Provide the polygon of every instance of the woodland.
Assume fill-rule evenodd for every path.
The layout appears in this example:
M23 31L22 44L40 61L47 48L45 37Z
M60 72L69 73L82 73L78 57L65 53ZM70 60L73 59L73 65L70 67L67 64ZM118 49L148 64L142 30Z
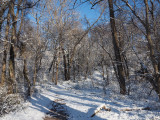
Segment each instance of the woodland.
M142 98L149 99L151 98L159 104L160 98L160 0L0 0L0 82L0 116L2 116L16 110L21 103L30 99L37 91L37 86L41 86L47 84L52 84L56 86L64 82L68 82L77 83L81 81L85 82L87 78L92 76L95 71L99 71L102 83L100 86L102 87L101 91L107 95L107 88L116 84L118 94L122 96L132 96L132 99L138 100ZM94 11L99 14L92 15L92 19L87 18L88 12L85 17L80 14L80 7L85 5L90 11ZM90 84L93 84L91 79ZM96 89L94 85L93 89Z

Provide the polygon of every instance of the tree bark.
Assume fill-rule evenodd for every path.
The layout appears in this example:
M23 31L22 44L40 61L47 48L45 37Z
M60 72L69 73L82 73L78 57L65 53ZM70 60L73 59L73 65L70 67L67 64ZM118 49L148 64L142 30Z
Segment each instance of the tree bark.
M67 80L70 80L70 72L71 72L71 63L70 63L70 56L69 56L69 53L67 54L68 64L67 65L68 66L67 68L68 68L68 73L67 73ZM68 51L69 52L69 51Z
M27 84L26 88L27 86L27 97L31 96L31 83L28 77L28 71L27 66L27 62L26 58L24 58L24 62L23 71L24 78Z
M123 62L120 54L119 42L118 40L116 27L115 22L114 12L113 5L113 0L108 0L109 5L110 17L111 30L112 34L112 41L114 48L115 56L116 64L118 75L118 79L120 87L120 93L122 94L126 94L126 87L125 82L124 71L122 63Z
M66 82L68 79L68 75L67 77L68 73L67 66L66 56L63 48L62 49L63 59L64 71L64 75Z
M56 65L56 74L55 85L59 84L58 83L59 70L59 66L60 58L60 54L58 50L57 60Z
M7 44L9 32L10 16L10 14L8 10L7 21L5 33L5 37L4 48L3 56L2 67L1 82L2 87L3 86L6 80L6 68L7 54L7 48L8 42Z
M36 55L34 63L34 74L33 85L35 86L36 85L37 75L37 68L38 64L37 66L38 63L37 52Z
M16 15L15 12L15 0L13 0L9 2L9 11L11 15L12 21L12 27L11 42L10 51L9 66L9 76L10 74L9 83L9 91L7 92L12 93L17 92L16 86L15 73L15 60L14 62L15 58L15 47L17 44L17 32L16 34L17 28L17 19L19 15L19 10L20 10L19 8L22 2L22 0L18 0L18 6L17 4Z
M12 30L11 41L10 50L9 65L9 78L10 76L8 83L8 93L11 94L9 93L14 93L15 81L15 65L14 58L15 60L15 55L14 48L15 50L14 46L16 42L16 31L17 25L16 26L17 22L17 21L14 11L15 13L14 6L14 2L16 1L12 0L14 1L11 1L9 7L9 11L11 15L12 19Z
M9 64L9 74L8 87L8 94L10 94L14 93L14 89L15 85L14 87L15 83L15 67L14 56L15 58L14 53L14 47L11 43L10 49L10 53Z

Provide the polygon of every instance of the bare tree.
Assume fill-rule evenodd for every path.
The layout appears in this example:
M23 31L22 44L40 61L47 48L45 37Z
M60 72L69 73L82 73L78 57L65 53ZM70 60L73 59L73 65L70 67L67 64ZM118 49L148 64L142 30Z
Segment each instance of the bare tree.
M153 75L147 74L146 78L148 79L146 80L149 80L157 94L158 94L158 95L160 99L160 78L159 71L158 67L159 61L157 58L155 53L153 41L151 35L151 30L150 17L149 13L150 11L149 4L148 0L144 0L145 10L144 9L145 15L145 20L140 17L129 3L128 1L122 0L130 10L133 14L139 21L143 26L145 28L145 32L144 33L146 38L148 42L148 48L150 52L150 58L152 62L152 64L154 71Z

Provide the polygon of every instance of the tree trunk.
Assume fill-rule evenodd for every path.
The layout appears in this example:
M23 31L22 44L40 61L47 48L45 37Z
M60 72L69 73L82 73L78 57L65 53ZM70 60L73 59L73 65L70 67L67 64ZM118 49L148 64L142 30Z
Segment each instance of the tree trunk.
M4 49L3 55L2 68L1 81L1 85L5 85L4 84L6 80L6 67L7 53L7 47L8 43L7 45L9 31L10 15L9 11L7 17L7 21L5 35Z
M73 79L75 83L76 76L76 72L74 71L76 71L75 62L74 60L73 65Z
M14 93L14 90L16 93L16 86L15 81L16 83L15 78L15 60L14 62L15 56L15 47L17 40L16 36L17 24L17 18L19 13L19 9L17 9L17 13L15 16L15 7L14 9L15 0L11 0L13 1L10 1L9 7L9 11L11 15L12 19L12 29L11 42L10 51L9 66L9 74L10 76L8 84L9 83L8 89L8 93Z
M63 48L62 49L63 59L64 71L64 75L66 82L68 79L68 75L67 77L68 73L67 68L66 56Z
M14 87L15 83L15 65L14 58L15 56L14 51L14 47L11 43L10 52L9 65L9 75L10 77L8 81L8 94L10 94L14 93L14 89L15 85Z
M68 68L67 79L67 80L71 80L70 79L71 65L69 55L69 53L67 54L68 64L67 63L68 67L66 68ZM68 52L69 52L69 51L68 50Z
M27 84L28 85L24 87L27 87L27 96L28 98L31 94L31 83L28 77L28 71L27 66L27 62L26 58L24 58L24 62L23 71L24 78Z
M55 73L54 69L55 69L56 55L55 55L53 60L52 67L52 82L54 82Z
M55 85L57 85L58 81L59 70L58 67L58 62L57 60L56 67L56 78L54 82L55 82Z
M112 40L114 48L115 56L116 63L118 75L118 79L120 86L120 93L122 94L126 94L126 87L125 82L124 71L122 63L122 57L121 59L119 44L117 34L115 22L115 20L113 6L113 0L108 0L109 5L110 17L111 30L112 34Z
M55 78L54 80L55 76L55 72L54 68L55 70L55 65L57 57L57 52L56 48L54 52L54 56L51 66L52 64L51 68L52 66L52 82L54 82Z
M7 2L3 2L5 3L1 2L2 3L4 4L1 6L0 15L0 34L1 32L3 21L4 21L3 16L8 6L9 1L5 1Z
M37 75L37 61L38 63L37 58L37 54L36 56L34 66L34 74L33 85L35 86L36 85Z
M58 83L58 79L59 71L59 67L60 57L59 53L60 54L58 50L57 60L56 65L56 74L55 85L59 84Z

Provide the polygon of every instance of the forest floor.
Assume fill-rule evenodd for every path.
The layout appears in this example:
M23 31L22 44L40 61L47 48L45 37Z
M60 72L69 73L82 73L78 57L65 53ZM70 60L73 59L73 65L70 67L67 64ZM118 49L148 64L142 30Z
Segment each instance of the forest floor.
M97 71L93 77L84 81L74 82L69 81L61 83L56 86L52 84L48 84L39 86L37 86L37 92L30 98L28 102L24 103L23 108L21 110L11 113L0 118L0 120L160 120L160 103L154 100L150 100L146 99L136 100L132 99L128 96L123 96L114 91L113 88L118 89L118 86L107 87L105 95L103 87L99 87L101 83L102 79L99 73ZM104 106L110 109L109 111L104 109L100 110L100 106ZM94 80L100 82L95 84ZM99 111L94 115L93 115L95 111Z

